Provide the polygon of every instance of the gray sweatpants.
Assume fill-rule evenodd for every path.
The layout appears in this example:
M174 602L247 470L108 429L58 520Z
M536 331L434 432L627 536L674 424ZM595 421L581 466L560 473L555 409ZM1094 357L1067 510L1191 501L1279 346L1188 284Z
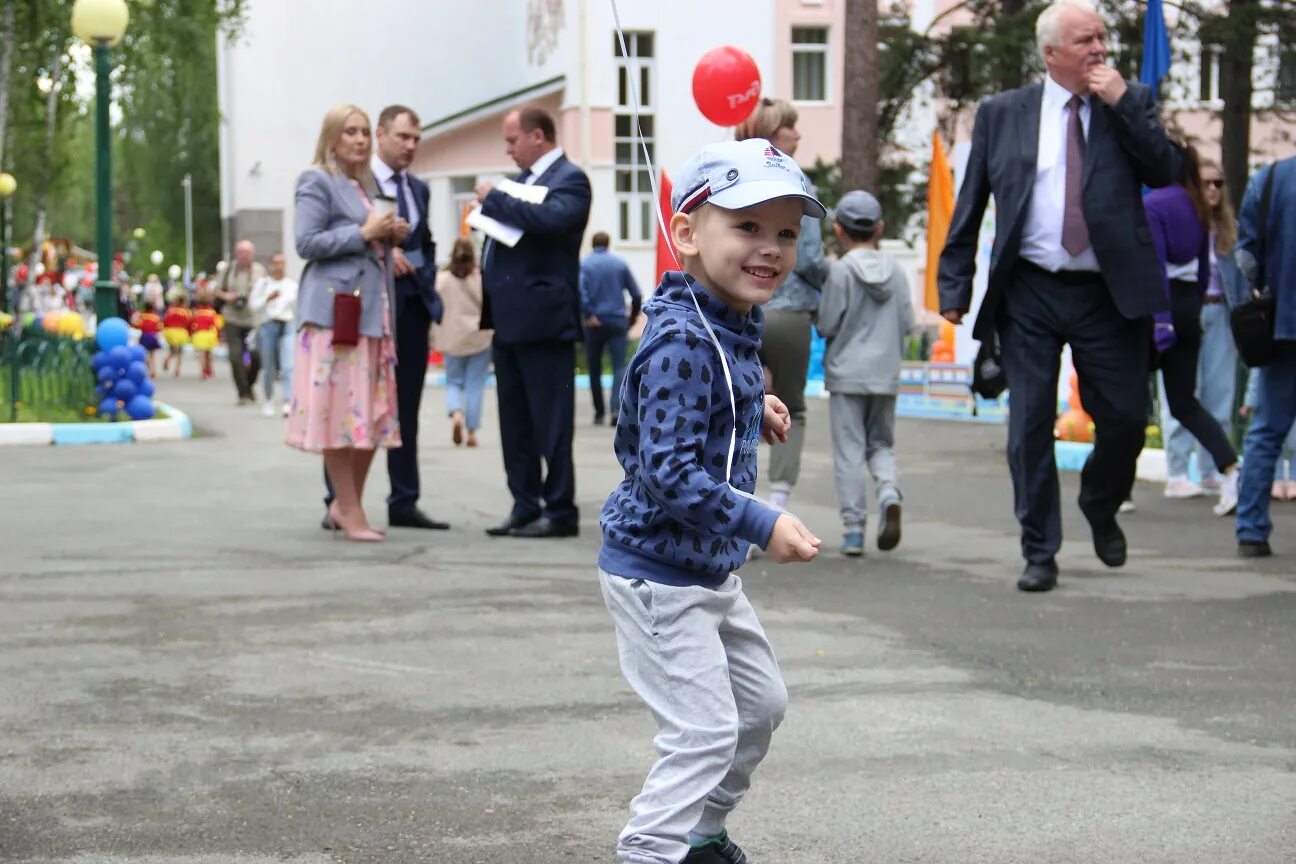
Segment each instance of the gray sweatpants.
M896 395L852 394L830 393L830 422L834 452L834 474L842 524L849 529L863 526L867 519L865 468L872 476L879 507L887 502L901 500L894 451Z
M618 839L618 860L640 864L678 864L689 851L689 831L706 826L705 834L719 833L725 819L749 787L752 773L767 752L774 729L780 724L787 706L787 693L774 654L736 575L731 574L719 588L677 587L599 572L603 595L615 625L621 669L628 682L654 714L659 731L653 742L659 757L630 806L630 820Z

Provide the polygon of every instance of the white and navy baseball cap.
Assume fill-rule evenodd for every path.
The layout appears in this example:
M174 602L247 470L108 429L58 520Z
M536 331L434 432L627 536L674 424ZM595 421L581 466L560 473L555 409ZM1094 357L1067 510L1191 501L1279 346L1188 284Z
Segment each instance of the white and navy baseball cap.
M827 215L826 208L816 198L810 181L795 162L764 139L755 138L739 141L727 141L708 145L688 160L677 174L672 199L673 211L688 214L707 202L728 210L744 209L781 198L798 198L802 200L805 216L822 219Z

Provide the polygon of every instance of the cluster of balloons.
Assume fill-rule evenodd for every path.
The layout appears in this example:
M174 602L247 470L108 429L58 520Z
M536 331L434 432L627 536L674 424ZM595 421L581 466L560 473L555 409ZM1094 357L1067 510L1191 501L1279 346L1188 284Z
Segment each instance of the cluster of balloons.
M41 316L35 316L28 326L38 327L52 334L65 336L77 340L84 338L86 329L84 318L78 312L53 310L48 312Z
M747 119L758 105L761 91L761 77L754 59L747 53L733 46L720 46L709 51L699 60L692 77L692 89L695 102L704 117L721 126L735 126Z
M156 411L153 401L155 386L148 374L145 351L140 345L128 346L129 327L121 318L110 318L100 323L95 334L99 350L92 359L92 368L98 380L99 414L115 420L123 411L133 420L145 420L155 416Z

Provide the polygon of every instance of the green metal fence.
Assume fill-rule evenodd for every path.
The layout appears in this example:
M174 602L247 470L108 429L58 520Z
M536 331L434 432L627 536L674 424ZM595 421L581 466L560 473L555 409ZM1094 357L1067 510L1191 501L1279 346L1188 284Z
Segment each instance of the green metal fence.
M15 422L80 422L94 418L86 412L96 404L95 378L91 363L96 348L92 339L75 340L34 329L12 327L0 334L0 394L5 410L0 421Z

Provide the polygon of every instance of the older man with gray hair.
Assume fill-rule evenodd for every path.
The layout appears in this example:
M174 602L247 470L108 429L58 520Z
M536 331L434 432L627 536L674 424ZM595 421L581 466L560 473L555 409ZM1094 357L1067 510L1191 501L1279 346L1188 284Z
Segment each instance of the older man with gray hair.
M224 341L228 350L232 377L238 392L238 405L246 405L255 402L253 387L260 364L253 355L245 363L244 354L250 354L248 342L257 325L257 315L250 303L250 297L255 286L266 277L265 267L255 260L255 248L252 242L243 239L235 245L235 261L220 273L214 295L220 302L220 312L224 319Z
M939 268L938 283L943 317L958 325L970 308L980 225L989 196L996 200L996 231L986 292L973 331L978 340L998 340L1010 392L1008 456L1026 566L1017 584L1022 591L1049 591L1058 583L1055 555L1061 544L1061 518L1053 433L1061 349L1070 343L1084 407L1094 419L1097 441L1083 469L1079 505L1091 526L1095 554L1109 568L1126 562L1126 541L1115 516L1132 487L1147 416L1151 315L1167 307L1159 265L1142 202L1142 186L1163 187L1176 181L1181 156L1158 121L1154 94L1108 66L1105 24L1095 8L1083 0L1063 0L1047 7L1037 19L1037 43L1047 71L1045 81L987 99L978 109L966 172Z

